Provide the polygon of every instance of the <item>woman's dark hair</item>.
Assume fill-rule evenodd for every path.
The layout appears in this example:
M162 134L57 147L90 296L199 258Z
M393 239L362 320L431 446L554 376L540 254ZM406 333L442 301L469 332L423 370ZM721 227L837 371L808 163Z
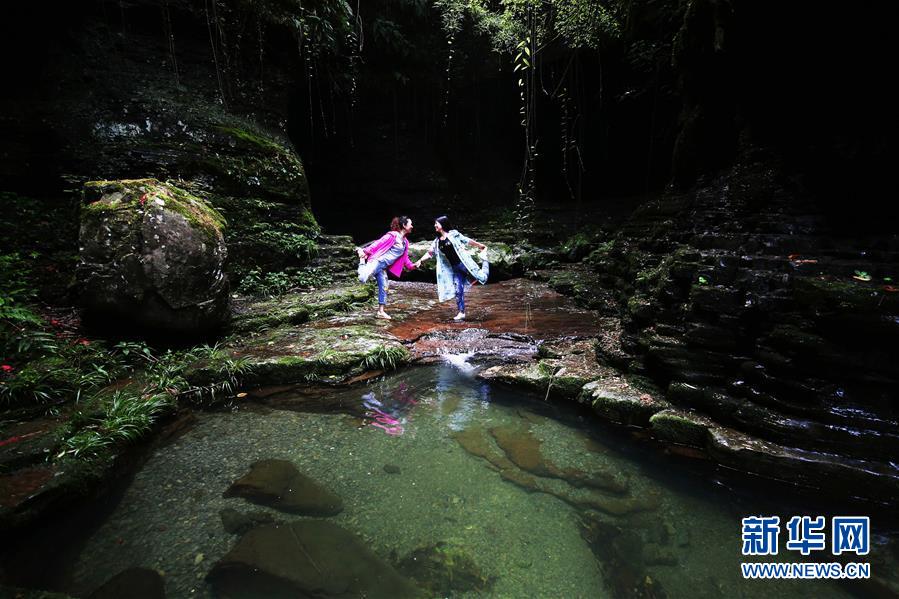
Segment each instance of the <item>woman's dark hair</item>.
M407 216L400 216L393 218L390 224L390 231L400 231L411 219Z
M443 230L447 232L453 229L447 216L440 216L435 218L435 222L439 222Z

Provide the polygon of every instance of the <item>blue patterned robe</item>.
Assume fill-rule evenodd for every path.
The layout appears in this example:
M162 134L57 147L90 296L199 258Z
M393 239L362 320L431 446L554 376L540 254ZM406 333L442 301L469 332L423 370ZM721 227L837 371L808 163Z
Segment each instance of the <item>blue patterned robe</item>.
M484 260L480 267L465 248L471 240L454 229L447 232L447 236L457 253L460 259L471 275L481 284L485 284L489 275L489 262ZM436 257L437 261L436 269L437 277L438 300L442 302L455 298L455 285L453 279L452 265L438 247L438 238L435 238L430 250L431 254Z

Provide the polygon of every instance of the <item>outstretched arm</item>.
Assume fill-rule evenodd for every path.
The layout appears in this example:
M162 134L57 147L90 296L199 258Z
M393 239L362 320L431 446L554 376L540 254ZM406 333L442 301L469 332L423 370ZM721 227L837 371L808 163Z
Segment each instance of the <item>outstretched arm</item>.
M485 245L478 242L465 236L466 235L458 234L458 240L467 245L471 245L481 250L487 249Z
M463 238L465 243L466 243L479 249L482 250L486 249L486 245L469 238Z
M418 259L414 265L416 268L420 267L421 263L431 258L432 257L432 253L430 250L424 254Z
M377 240L363 247L357 248L357 255L361 258L369 259L375 251L375 249L388 243L393 241L393 234L389 232Z

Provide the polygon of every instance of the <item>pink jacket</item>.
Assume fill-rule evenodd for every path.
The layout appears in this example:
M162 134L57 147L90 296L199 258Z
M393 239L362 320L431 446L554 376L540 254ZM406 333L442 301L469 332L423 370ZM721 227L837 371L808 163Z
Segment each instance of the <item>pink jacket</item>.
M396 237L393 232L388 232L383 236L362 249L365 254L367 260L375 259L386 251L395 243ZM405 268L411 270L415 269L415 265L409 260L408 251L409 244L408 240L404 238L404 250L402 255L392 264L387 269L387 271L399 278Z

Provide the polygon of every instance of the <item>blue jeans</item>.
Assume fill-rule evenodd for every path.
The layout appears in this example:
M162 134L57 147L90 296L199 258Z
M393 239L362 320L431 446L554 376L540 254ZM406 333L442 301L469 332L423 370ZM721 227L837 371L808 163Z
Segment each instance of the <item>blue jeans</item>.
M378 294L378 303L382 306L386 305L387 301L387 289L388 283L387 268L389 265L381 261L376 268L373 275L377 282Z
M464 297L465 287L468 281L469 272L463 263L460 263L452 267L453 274L453 278L455 286L457 306L459 312L464 313L465 311L465 304Z

